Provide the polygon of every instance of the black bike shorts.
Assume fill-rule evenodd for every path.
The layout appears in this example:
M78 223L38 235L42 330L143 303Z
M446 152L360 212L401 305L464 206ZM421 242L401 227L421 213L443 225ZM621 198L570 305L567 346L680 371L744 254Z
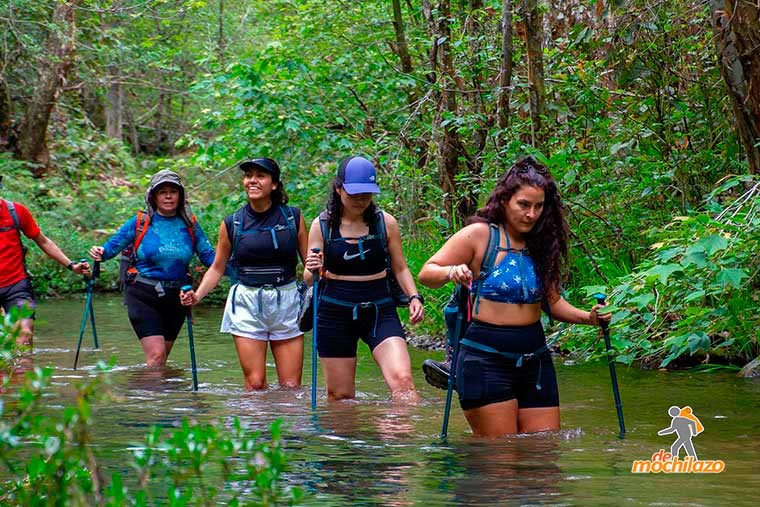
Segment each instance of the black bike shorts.
M35 318L34 310L36 305L30 280L24 277L23 279L11 285L0 288L0 305L7 314L12 307L22 307L26 306L34 312L29 318Z
M399 319L394 303L368 304L354 308L325 301L320 297L317 315L317 347L319 356L327 358L356 358L359 338L373 350L387 338L397 336L405 339L404 331ZM340 280L328 280L323 295L345 302L350 305L382 300L390 296L385 278L366 282L352 282Z
M166 341L175 341L185 320L187 313L186 307L182 306L179 297L179 289L172 289L164 288L164 296L159 296L154 286L138 281L126 287L125 299L130 322L138 338L141 339L147 336L163 336Z
M491 404L516 399L519 408L558 407L559 403L557 380L550 352L546 351L523 358L518 367L518 358L509 358L496 353L487 352L462 344L458 355L456 367L456 382L460 403L463 410L478 408ZM464 338L500 351L516 354L530 354L545 346L545 336L540 321L526 326L499 326L473 321L466 332Z

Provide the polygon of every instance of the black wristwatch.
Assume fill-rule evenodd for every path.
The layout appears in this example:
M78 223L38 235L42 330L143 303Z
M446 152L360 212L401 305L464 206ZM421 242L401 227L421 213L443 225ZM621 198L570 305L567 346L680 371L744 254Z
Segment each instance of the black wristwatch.
M409 299L410 301L414 299L416 299L420 301L420 303L424 305L424 298L422 295L418 294L414 294L409 297Z
M73 268L76 263L76 262L72 260L72 261L69 262L66 267L67 267L68 270L73 271Z

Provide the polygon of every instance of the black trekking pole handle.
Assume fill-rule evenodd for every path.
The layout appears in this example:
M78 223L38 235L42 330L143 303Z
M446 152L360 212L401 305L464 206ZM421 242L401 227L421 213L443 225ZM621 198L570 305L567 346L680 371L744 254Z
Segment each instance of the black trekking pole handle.
M621 399L617 379L614 362L612 355L611 345L608 322L604 321L598 321L602 330L605 344L612 386L620 432L620 437L623 438L626 432L624 422ZM593 296L599 304L604 305L606 298L605 294L598 293Z

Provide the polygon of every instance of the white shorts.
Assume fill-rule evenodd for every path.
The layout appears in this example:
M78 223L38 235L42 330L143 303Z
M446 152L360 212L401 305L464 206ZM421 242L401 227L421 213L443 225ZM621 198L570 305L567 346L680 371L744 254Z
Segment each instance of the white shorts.
M272 340L283 340L293 338L303 334L298 327L299 317L302 303L302 299L296 282L279 287L256 288L238 284L231 287L227 299L220 332L251 339L267 341Z

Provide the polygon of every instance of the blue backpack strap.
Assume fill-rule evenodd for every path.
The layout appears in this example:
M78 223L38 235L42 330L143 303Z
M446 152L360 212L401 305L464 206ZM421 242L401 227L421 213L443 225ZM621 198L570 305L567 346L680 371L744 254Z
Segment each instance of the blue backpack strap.
M500 243L500 234L499 227L495 224L489 223L489 238L486 249L483 256L479 277L473 282L474 294L474 313L478 313L480 296L480 289L484 280L485 280L493 268Z
M295 215L293 211L292 207L282 204L284 205L280 205L280 210L286 220L286 224L293 234L297 236L297 226L295 222Z
M10 215L14 225L16 231L17 231L20 249L21 249L22 263L24 271L28 275L27 267L25 262L26 248L23 243L22 237L22 233L18 216L15 206L13 202L7 200L3 200Z
M242 218L241 208L232 215L232 243L231 254L228 263L228 270L232 285L237 284L237 267L236 252L240 239L242 228L242 224L241 222Z
M15 206L13 202L7 200L3 200L10 215L16 230L21 234L20 222L18 216Z

